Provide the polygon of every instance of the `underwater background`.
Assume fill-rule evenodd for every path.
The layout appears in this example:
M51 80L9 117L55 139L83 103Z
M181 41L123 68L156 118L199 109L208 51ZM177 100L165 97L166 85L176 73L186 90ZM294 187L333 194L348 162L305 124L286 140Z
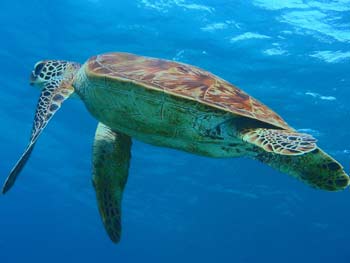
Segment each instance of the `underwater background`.
M158 148L134 140L130 174L123 201L123 231L121 244L115 245L109 240L101 223L91 182L91 149L97 121L91 117L80 100L72 99L67 101L41 136L29 161L12 191L0 199L0 263L15 262L233 262L239 263L273 262L350 262L350 190L335 193L316 190L265 165L249 159L211 159L163 148ZM235 84L279 113L292 127L315 136L319 141L319 145L345 166L345 170L349 173L350 146L350 1L286 0L282 1L266 0L237 1L233 0L63 0L59 1L39 0L2 1L0 12L0 81L1 85L0 108L1 131L0 177L3 181L28 142L39 91L29 86L29 75L35 63L42 59L61 59L83 62L91 56L104 52L119 51L176 60L204 68Z

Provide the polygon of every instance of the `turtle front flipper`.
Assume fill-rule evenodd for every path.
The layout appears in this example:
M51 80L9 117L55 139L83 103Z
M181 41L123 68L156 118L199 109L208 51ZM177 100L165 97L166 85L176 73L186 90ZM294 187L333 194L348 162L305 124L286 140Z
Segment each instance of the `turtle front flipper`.
M131 155L131 138L124 134L113 131L108 127L101 123L99 123L96 131L93 152L93 183L96 193L99 211L106 230L110 238L113 242L118 243L121 235L121 204L124 188L127 181L129 166Z
M245 130L241 132L243 140L247 142L251 143L262 148L267 152L270 152L283 155L301 155L312 151L317 148L316 141L312 136L307 134L299 133L289 130L272 129L262 128L253 129Z
M30 139L29 143L24 152L16 164L11 171L5 182L3 186L2 193L6 193L14 184L16 179L26 163L29 158L35 144L38 138L50 120L60 107L63 101L68 98L74 91L73 87L67 83L62 80L58 79L54 79L51 81L46 83L41 93L37 106Z

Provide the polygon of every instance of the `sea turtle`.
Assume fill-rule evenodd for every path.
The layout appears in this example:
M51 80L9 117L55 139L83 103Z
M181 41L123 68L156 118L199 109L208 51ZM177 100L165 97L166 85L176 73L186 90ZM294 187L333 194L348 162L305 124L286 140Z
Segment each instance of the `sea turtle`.
M93 147L93 182L103 223L111 240L117 243L120 239L121 229L121 201L128 174L132 138L154 145L173 148L209 157L236 157L247 156L267 164L282 172L298 178L316 188L332 191L347 188L350 179L339 163L320 149L311 135L300 133L291 127L278 115L266 106L230 83L198 67L176 62L126 53L108 53L92 57L82 65L74 62L51 60L38 61L31 75L31 84L42 88L36 112L30 141L28 146L8 177L3 188L3 194L9 190L26 162L40 134L65 99L76 93L84 103L90 113L99 121Z

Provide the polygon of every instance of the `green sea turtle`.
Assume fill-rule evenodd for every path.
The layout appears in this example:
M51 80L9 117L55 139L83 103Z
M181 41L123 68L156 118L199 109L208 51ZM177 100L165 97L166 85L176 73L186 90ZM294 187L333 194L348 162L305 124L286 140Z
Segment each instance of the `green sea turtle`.
M226 81L202 69L189 65L172 61L146 57L125 53L108 53L92 57L83 65L73 62L50 60L41 61L36 64L31 75L31 84L42 88L35 116L30 142L24 153L11 172L3 188L3 194L9 190L29 157L40 134L65 99L76 93L85 104L90 113L99 121L93 148L93 183L96 193L100 213L107 232L112 241L119 242L121 233L121 201L128 174L132 138L154 145L173 148L209 157L236 157L247 156L267 164L282 172L298 178L316 188L333 191L347 188L350 179L339 163L320 149L312 136L298 132L292 128L277 114L260 102Z

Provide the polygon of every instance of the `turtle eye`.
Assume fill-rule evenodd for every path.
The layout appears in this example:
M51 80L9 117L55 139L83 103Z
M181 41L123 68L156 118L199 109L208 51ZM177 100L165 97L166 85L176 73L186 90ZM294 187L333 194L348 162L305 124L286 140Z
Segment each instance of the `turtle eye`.
M37 77L41 72L41 71L43 68L45 64L43 63L38 63L40 64L36 65L34 72Z

